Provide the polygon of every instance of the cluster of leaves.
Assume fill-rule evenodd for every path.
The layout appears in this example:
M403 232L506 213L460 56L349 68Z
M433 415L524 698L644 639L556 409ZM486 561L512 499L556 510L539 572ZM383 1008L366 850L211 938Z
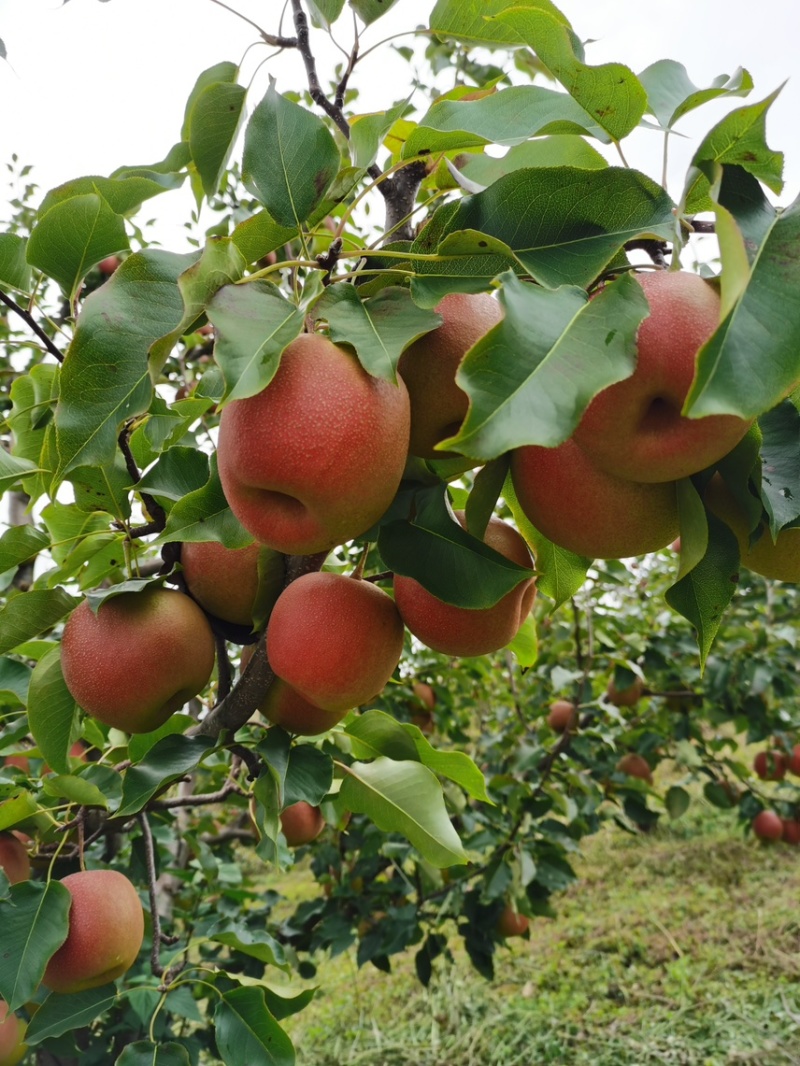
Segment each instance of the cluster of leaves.
M438 0L430 16L427 56L434 74L455 71L457 84L418 112L404 99L383 111L344 115L358 47L327 97L318 86L302 3L293 3L297 36L281 43L304 53L310 95L281 94L273 82L245 122L246 91L235 63L221 63L201 74L189 98L180 139L158 164L76 179L48 192L34 213L28 184L0 241L4 397L0 484L12 520L0 539L0 757L25 756L0 768L0 828L29 832L42 878L0 892L5 959L0 994L14 1010L30 1004L29 1042L67 1061L78 1054L88 1063L293 1062L293 1050L281 1022L308 1003L316 957L358 943L358 959L387 969L392 955L412 947L424 983L457 929L477 969L492 974L496 917L508 899L530 918L551 913L552 897L574 878L569 856L608 816L633 833L686 810L698 780L711 803L739 804L745 822L767 801L737 757L737 735L791 742L798 727L794 589L766 585L744 581L713 652L739 553L705 517L694 482L683 486L681 570L667 598L695 629L662 605L675 565L666 553L633 566L580 559L545 541L521 516L506 483L506 453L523 444L555 445L567 438L594 394L630 373L641 310L625 277L592 302L586 290L628 266L631 245L678 256L699 211L713 211L720 242L724 323L702 354L687 412L761 417L760 427L728 462L732 480L759 482L775 533L800 518L797 407L786 395L800 377L796 206L779 212L761 189L781 190L781 158L764 141L764 120L772 98L734 108L698 145L679 200L638 170L609 165L603 153L643 124L668 137L684 114L714 98L747 96L753 84L745 70L698 89L679 63L664 59L637 75L618 64L588 65L577 34L549 1ZM304 743L260 722L225 722L229 671L240 655L230 638L209 693L155 734L129 738L82 716L62 681L59 659L60 626L85 592L113 595L153 579L176 542L212 540L237 548L249 540L223 499L213 451L220 409L267 386L285 348L309 322L325 323L332 339L350 345L370 373L393 381L403 348L439 324L432 308L448 292L498 290L506 317L462 367L471 411L450 447L469 458L411 465L396 504L362 542L336 551L327 564L346 571L368 544L367 567L408 574L458 606L485 607L507 592L508 571L454 532L448 505L465 506L473 529L494 510L513 517L536 550L541 600L509 652L459 665L409 643L398 676L381 699L319 740ZM69 997L36 992L44 965L66 934L67 914L54 879L80 865L113 864L150 889L149 958L124 983ZM149 247L131 220L141 204L185 183L220 214L203 248L180 254ZM329 824L309 860L321 894L292 908L265 887L266 870L295 863L279 833L279 810L298 799L323 806ZM614 769L623 750L677 763L681 777L664 795ZM602 699L613 671L643 673L652 695L626 714ZM547 704L565 694L580 707L580 729L557 740L545 724ZM433 744L415 722L413 678L434 685ZM387 233L375 235L358 207L381 192L387 206ZM319 27L337 22L345 0L316 0L306 6ZM587 336L616 337L602 363L585 362ZM392 4L349 0L366 27ZM97 266L112 255L125 257L108 281ZM68 755L78 736L89 746L85 761ZM781 785L787 815L797 801L792 785ZM161 933L157 899L178 943ZM241 167L229 163L244 125ZM781 476L760 482L761 461Z

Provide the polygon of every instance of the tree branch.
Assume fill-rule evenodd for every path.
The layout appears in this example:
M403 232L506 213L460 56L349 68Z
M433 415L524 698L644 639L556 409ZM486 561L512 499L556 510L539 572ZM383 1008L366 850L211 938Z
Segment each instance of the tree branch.
M29 327L42 342L47 350L51 354L57 359L59 363L64 363L64 355L51 339L38 324L35 320L32 315L19 305L10 297L0 289L0 301L22 318Z
M314 102L325 111L335 123L345 138L350 139L350 129L349 124L343 113L341 105L331 102L324 93L320 84L316 68L316 63L310 47L310 40L308 20L300 0L291 0L298 48L303 60L306 70L309 92ZM344 82L345 86L349 74L349 70Z

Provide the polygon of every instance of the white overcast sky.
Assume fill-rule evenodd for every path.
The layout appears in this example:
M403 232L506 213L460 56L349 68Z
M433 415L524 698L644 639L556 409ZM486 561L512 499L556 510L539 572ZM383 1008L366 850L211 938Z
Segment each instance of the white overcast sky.
M239 61L256 36L251 27L208 0L70 0L0 0L0 36L8 50L8 63L0 63L0 167L15 153L34 166L34 177L43 189L84 174L106 174L120 165L156 162L178 138L185 99L198 73L220 60ZM786 188L778 201L786 205L800 193L800 75L797 43L800 14L795 0L594 0L561 0L560 5L581 38L595 41L587 47L587 62L623 61L637 72L657 59L672 58L684 63L694 83L703 88L719 73L732 73L739 64L749 69L757 86L748 101L760 100L789 78L768 119L768 142L786 153ZM362 90L359 111L382 110L407 94L408 67L386 47L357 69L354 81ZM692 140L673 139L669 191L676 198L695 140L728 110L745 102L737 98L733 103L708 105L683 119L677 128ZM365 32L362 48L427 17L433 0L399 0L393 9ZM251 109L267 88L267 71L277 78L279 92L304 85L299 55L287 51L256 72ZM658 134L638 131L626 145L627 162L659 179L661 142ZM274 33L283 0L228 0L230 5ZM338 55L322 33L313 34L322 81L326 83ZM268 51L263 45L251 50L243 62L243 77L248 81ZM188 192L165 194L172 201L169 213L186 217L191 203ZM336 27L343 44L349 43L350 24L344 17ZM163 213L159 200L143 209L142 217ZM170 246L181 252L182 234L176 229Z

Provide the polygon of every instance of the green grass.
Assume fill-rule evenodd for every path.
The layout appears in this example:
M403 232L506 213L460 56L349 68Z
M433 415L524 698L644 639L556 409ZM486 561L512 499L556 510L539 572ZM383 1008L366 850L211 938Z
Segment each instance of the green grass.
M743 840L733 816L696 805L696 812L647 836L633 838L611 828L586 842L579 868L580 882L558 900L558 919L533 922L530 941L513 940L496 955L496 979L490 983L475 975L460 952L454 965L440 967L428 991L416 984L411 957L394 960L391 977L368 966L358 970L351 955L320 961L321 990L312 1006L289 1024L300 1066L647 1066L791 1066L800 1062L800 851Z

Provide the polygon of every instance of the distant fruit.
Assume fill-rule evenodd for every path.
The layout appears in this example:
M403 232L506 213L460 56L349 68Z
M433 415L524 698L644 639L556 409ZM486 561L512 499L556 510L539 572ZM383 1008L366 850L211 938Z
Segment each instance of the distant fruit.
M631 752L622 756L616 764L616 770L620 773L643 780L649 784L653 783L652 771L646 759L638 753Z
M633 706L641 699L644 689L644 681L637 675L631 683L621 688L617 688L613 676L608 683L606 693L606 698L614 705L619 707L622 706L628 707Z
M771 810L762 810L759 814L754 817L751 823L754 834L761 839L765 840L774 841L782 839L784 829L782 820L778 814Z
M709 483L705 491L704 500L709 510L729 526L738 540L742 565L753 572L770 579L794 583L800 582L800 528L789 528L780 531L774 542L768 525L762 520L752 532L746 510L738 501L720 475L716 474Z
M62 993L82 992L111 982L126 972L137 958L144 936L144 913L137 891L127 877L115 870L88 870L68 875L60 882L71 894L68 937L48 962L42 982L51 991Z
M283 810L280 815L281 828L289 847L296 847L310 843L319 835L325 824L321 809L304 801L299 801Z
M759 778L763 780L777 781L782 780L786 773L789 763L784 753L770 750L758 752L753 761L754 769Z
M787 768L793 775L800 776L800 743L794 746L788 759Z
M184 593L151 586L140 592L127 592L103 601L95 615L87 599L68 618L61 643L61 665L68 690L82 709L105 724L133 733L144 733L158 728L177 710L207 686L215 661L215 640L202 610Z
M0 866L9 882L14 884L30 879L31 865L28 853L22 842L16 836L9 832L1 832L0 837Z
M551 705L547 720L550 727L555 733L563 733L574 728L577 721L577 713L575 705L571 702L566 700L557 700Z
M800 846L800 822L794 819L782 819L782 838L784 842L793 846Z
M505 938L525 935L529 927L529 920L526 916L519 913L513 908L511 904L506 904L500 914L495 925L495 930L498 936Z
M104 276L109 277L116 271L121 264L122 261L120 257L116 255L111 255L103 259L97 264L97 268Z

